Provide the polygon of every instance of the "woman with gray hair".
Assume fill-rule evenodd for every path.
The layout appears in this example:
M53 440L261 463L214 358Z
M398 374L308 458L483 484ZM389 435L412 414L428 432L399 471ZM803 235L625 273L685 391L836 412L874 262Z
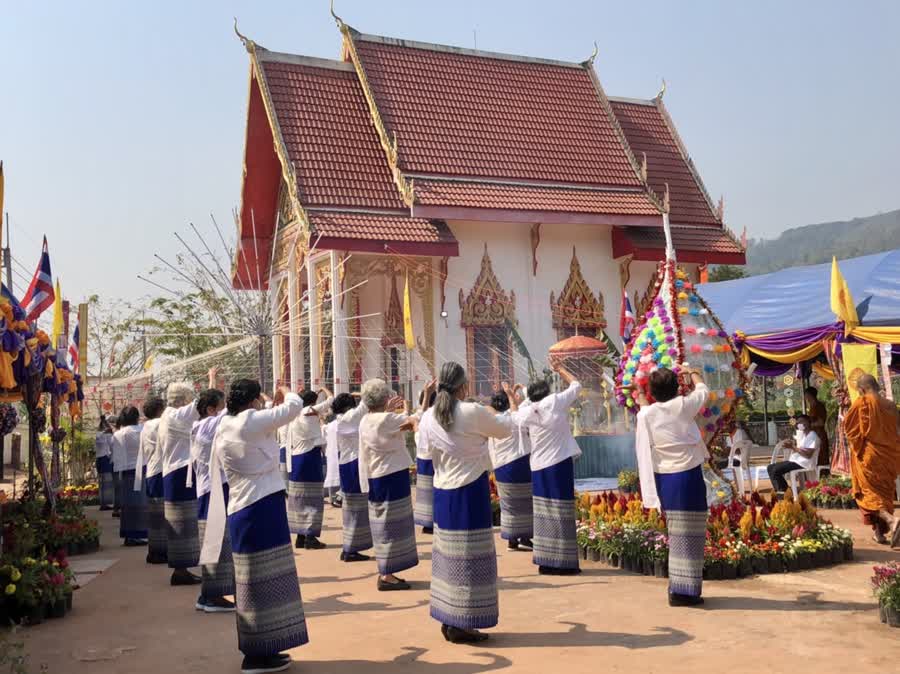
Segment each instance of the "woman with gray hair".
M359 467L361 488L368 493L370 523L379 572L378 587L379 591L406 590L412 586L394 574L418 565L409 472L411 457L406 448L405 433L413 429L414 421L409 416L406 402L402 401L403 413L395 413L401 402L382 379L373 379L364 383L361 393L362 402L368 410L359 426Z
M472 643L489 638L478 629L497 626L499 617L496 555L493 535L489 477L491 466L489 439L510 437L513 425L497 415L493 410L478 403L464 402L468 392L467 377L462 365L448 361L441 368L433 414L423 417L419 430L421 438L431 448L434 467L434 540L432 553L431 616L441 623L443 638L453 643ZM509 404L514 411L517 403L514 397Z
M200 544L198 521L199 505L191 467L191 434L194 422L200 420L195 400L195 391L191 382L173 382L168 385L165 396L168 406L160 418L157 434L157 442L162 455L163 472L164 506L167 534L167 552L168 566L174 570L169 582L174 586L200 584L201 578L188 571L199 564ZM209 388L215 388L217 368L209 369Z

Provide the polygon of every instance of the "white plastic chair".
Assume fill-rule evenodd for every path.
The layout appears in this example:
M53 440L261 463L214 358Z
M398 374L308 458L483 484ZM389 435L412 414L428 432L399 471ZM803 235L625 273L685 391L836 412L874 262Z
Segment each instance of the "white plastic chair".
M754 474L749 465L751 450L753 446L752 442L743 441L738 443L730 442L731 447L728 459L727 467L733 471L740 492L742 496L745 492L744 470L746 471L750 479L751 490L756 490L758 483L758 473L754 479ZM735 457L739 462L739 466L734 465Z

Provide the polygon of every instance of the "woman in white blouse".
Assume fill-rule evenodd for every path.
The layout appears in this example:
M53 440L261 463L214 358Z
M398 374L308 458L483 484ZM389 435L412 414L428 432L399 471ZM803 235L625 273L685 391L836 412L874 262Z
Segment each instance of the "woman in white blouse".
M507 438L511 432L511 423L498 418L493 410L478 403L463 402L468 394L468 382L464 368L459 363L447 362L441 368L433 415L422 419L419 433L431 449L434 466L434 540L432 553L431 616L441 623L443 638L453 643L471 643L485 640L488 636L477 630L496 626L499 618L496 554L494 544L489 479L491 464L488 441L492 438Z
M292 659L282 651L308 643L308 636L287 517L284 485L279 466L279 446L275 438L276 431L298 417L304 408L301 398L283 386L276 395L275 405L266 410L258 381L238 380L232 383L227 399L227 414L221 418L214 438L209 467L210 485L209 509L201 557L201 565L219 562L226 524L226 507L222 476L228 482L227 525L231 540L235 579L235 593L239 650L244 653L242 672L275 672L287 669Z
M131 487L134 483L136 470L143 470L143 466L137 466L142 426L139 424L140 412L136 407L128 406L121 410L118 420L120 428L112 435L113 453L117 458L117 468L123 487L121 491L120 537L124 539L124 546L138 546L147 544L148 528L148 512L146 494L142 491L136 491Z
M539 566L539 573L553 575L572 575L580 573L575 522L574 461L581 453L572 433L569 422L569 410L578 397L582 385L564 368L559 368L558 373L569 384L566 389L557 393L550 393L549 384L543 380L531 383L528 387L529 405L520 410L515 418L529 430L532 448L530 462L532 474L534 524L533 549L533 563Z
M359 462L361 487L368 490L369 518L379 572L378 587L379 591L408 590L411 585L393 574L418 565L409 471L411 456L406 447L406 432L413 429L414 422L405 409L401 414L394 411L403 401L393 397L393 393L382 379L366 381L361 391L362 402L368 410L359 427Z

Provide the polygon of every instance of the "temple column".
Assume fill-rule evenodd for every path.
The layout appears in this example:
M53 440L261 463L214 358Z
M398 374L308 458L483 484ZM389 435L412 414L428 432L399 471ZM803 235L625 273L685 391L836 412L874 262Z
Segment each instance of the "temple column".
M340 260L337 251L330 250L332 341L333 370L334 374L333 391L337 393L349 391L348 347L349 343L347 337L347 323L344 319L344 312L342 306L342 301L340 277L341 273Z
M298 282L295 255L292 250L288 266L288 314L289 336L289 352L290 386L291 390L296 391L302 388L303 377L302 366L302 359L299 352L299 339L298 330L299 326L298 315L299 303Z
M315 270L316 260L311 258L307 258L307 306L307 317L309 332L310 380L311 388L315 389L322 386L319 353L319 345L320 333L318 324L320 309L318 302L319 293Z

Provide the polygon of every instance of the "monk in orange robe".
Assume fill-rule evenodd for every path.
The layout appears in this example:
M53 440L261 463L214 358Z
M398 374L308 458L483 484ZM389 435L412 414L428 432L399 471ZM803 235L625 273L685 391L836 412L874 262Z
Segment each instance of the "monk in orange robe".
M860 394L844 418L843 427L851 448L851 472L854 496L866 523L871 525L875 533L875 540L880 543L887 543L886 534L890 533L890 542L893 547L900 546L900 519L894 516L895 481L900 470L900 422L895 404L880 395L877 380L871 375L859 376L857 384Z

